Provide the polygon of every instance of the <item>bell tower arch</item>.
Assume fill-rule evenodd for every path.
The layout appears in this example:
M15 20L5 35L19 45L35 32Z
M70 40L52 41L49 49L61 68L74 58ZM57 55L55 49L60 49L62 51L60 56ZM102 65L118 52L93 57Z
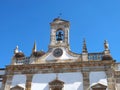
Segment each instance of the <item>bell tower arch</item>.
M55 18L53 21L53 22L50 23L51 28L50 43L49 48L64 47L69 48L69 29L70 25L69 21L63 20L59 18Z

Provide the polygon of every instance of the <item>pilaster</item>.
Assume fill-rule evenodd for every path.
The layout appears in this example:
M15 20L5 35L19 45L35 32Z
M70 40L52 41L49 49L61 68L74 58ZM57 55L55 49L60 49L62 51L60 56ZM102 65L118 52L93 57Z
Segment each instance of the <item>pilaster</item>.
M0 90L4 90L6 81L6 79L7 81L6 76L4 76L2 81L2 85Z
M6 78L7 79L5 83L4 81L5 87L2 88L2 90L10 90L10 85L11 87L13 75L7 75Z
M108 90L117 90L115 88L115 84L114 71L110 70L106 71L108 86Z
M26 84L26 89L24 90L31 90L31 87L33 74L27 74L26 77L27 77Z
M88 61L88 53L82 53L82 61Z
M120 71L115 71L115 75L116 83L116 90L120 90Z
M84 89L82 90L90 90L89 87L90 86L89 79L89 72L85 71L82 72L83 76L83 87Z

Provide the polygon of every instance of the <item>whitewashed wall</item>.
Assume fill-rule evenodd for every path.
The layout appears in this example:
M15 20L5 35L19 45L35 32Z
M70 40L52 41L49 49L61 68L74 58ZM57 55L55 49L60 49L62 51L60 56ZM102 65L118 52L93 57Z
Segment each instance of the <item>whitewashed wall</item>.
M26 79L26 75L14 75L12 81L11 88L16 86L17 85L22 87L25 88Z
M99 71L101 72L90 72L90 77L89 75L90 81L90 86L92 86L98 83L102 84L106 86L107 86L107 77L105 72L103 71ZM106 90L107 90L107 89L106 88Z
M53 80L54 78L55 80L55 74L35 74L33 77L31 88L31 90L49 90L48 83L49 82Z
M47 54L49 55L47 56L43 59L49 61L52 60L58 60L59 59L65 61L63 60L74 59L78 59L78 57L74 57L67 53L65 49L66 48L61 47L61 48L63 51L63 55L61 57L57 57L57 58L54 56L53 55L54 50L53 49L52 53Z
M54 81L57 75L58 77L58 79L64 82L64 88L62 89L67 90L83 90L83 77L81 73L79 72L73 72L71 73L62 73L54 74L56 73L44 74L34 74L33 77L31 86L31 90L49 90L49 82L53 81L53 79ZM107 85L106 73L103 71L100 72L90 72L89 79L90 77L90 87L98 83L108 86ZM24 75L14 75L13 78L12 82L11 87L13 87L17 85L22 87L25 88L26 78L26 76Z
M83 80L82 75L81 73L59 73L58 75L58 79L64 82L65 83L64 86L64 90L83 90L83 82L82 84ZM33 77L31 89L34 90L49 90L49 86L48 83L52 81L56 78L56 74L51 74L53 73L49 74L35 74Z

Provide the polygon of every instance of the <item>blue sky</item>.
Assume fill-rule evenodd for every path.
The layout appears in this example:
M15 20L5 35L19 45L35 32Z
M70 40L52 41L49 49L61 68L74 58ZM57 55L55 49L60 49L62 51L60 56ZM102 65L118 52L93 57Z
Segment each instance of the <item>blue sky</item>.
M21 51L25 53L26 56L29 56L31 53L34 41L36 41L38 49L39 50L43 50L47 53L49 43L50 41L50 27L49 23L55 18L59 16L59 13L62 13L61 18L70 21L71 26L70 29L70 46L72 51L77 53L81 53L82 51L82 46L83 38L86 38L88 52L100 52L104 50L103 44L106 39L108 40L110 47L111 53L114 59L118 62L120 62L120 55L119 57L120 51L120 0L0 0L0 58L1 64L0 62L0 67L3 67L10 64L13 53L14 48L18 45Z

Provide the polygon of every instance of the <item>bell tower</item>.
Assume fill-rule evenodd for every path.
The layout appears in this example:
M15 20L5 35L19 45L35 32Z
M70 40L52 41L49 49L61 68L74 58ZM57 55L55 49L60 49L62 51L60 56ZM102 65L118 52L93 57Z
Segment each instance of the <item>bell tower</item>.
M49 49L59 47L64 47L69 48L69 29L70 25L69 21L63 20L59 18L56 18L53 20L54 21L50 23L51 27L51 29L50 42Z

